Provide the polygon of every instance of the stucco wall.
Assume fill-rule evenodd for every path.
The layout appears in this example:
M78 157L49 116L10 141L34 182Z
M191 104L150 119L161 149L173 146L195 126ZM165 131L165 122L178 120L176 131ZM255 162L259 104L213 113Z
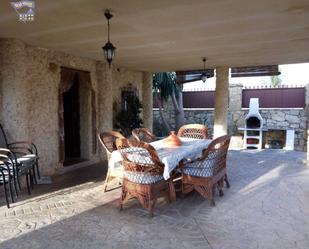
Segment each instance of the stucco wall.
M91 76L91 85L97 92L96 83L96 65L95 61L84 59L53 51L45 50L30 46L26 46L27 55L28 59L27 68L28 73L27 80L31 86L31 94L28 99L31 105L31 109L29 119L29 136L38 147L41 158L41 165L43 170L43 174L53 174L55 169L63 167L58 163L59 159L59 145L58 134L59 130L58 119L58 98L60 79L60 67L62 66L80 70L89 71ZM92 136L84 130L81 130L81 137L90 144L92 144ZM50 63L53 63L57 66L53 69ZM88 160L96 155L90 155L89 156Z
M31 94L31 85L27 78L27 68L23 66L27 63L27 55L24 43L18 41L12 42L5 40L0 45L1 50L0 54L1 60L1 71L0 69L1 77L0 76L1 84L1 115L2 123L5 129L9 128L14 131L14 137L19 140L29 140L29 133L28 124L29 120L30 104L28 100ZM12 141L12 134L8 133L7 136L9 141ZM9 120L11 122L5 122Z
M39 148L42 173L46 175L51 175L56 173L62 166L59 162L59 144L58 135L59 131L58 110L58 99L61 67L66 67L90 72L91 78L91 85L96 97L96 126L99 131L108 130L112 130L112 106L114 101L120 104L120 88L130 83L138 88L140 98L142 96L143 72L139 72L121 68L109 68L105 62L98 62L93 60L82 58L59 52L27 45L18 40L12 39L0 39L0 73L1 71L0 80L1 87L0 100L1 120L10 141L23 140L32 140ZM82 150L88 159L97 160L101 154L101 158L105 158L104 154L92 153L91 147L94 138L89 124L81 126ZM81 100L83 104L82 110L90 116L89 105L89 98L87 102L85 95ZM80 117L87 122L91 122L91 118ZM84 106L85 102L88 107Z

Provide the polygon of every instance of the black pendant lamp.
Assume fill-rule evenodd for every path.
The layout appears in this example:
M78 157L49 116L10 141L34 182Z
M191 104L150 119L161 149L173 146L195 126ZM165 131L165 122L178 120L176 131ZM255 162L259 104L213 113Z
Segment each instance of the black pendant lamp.
M110 10L105 10L104 14L107 20L108 24L108 40L104 47L102 47L104 54L105 57L110 67L114 56L115 56L115 52L116 48L110 41L110 20L113 16L110 12Z
M204 56L203 60L204 68L203 74L202 72L201 80L205 83L207 79L206 68L205 67L206 59Z

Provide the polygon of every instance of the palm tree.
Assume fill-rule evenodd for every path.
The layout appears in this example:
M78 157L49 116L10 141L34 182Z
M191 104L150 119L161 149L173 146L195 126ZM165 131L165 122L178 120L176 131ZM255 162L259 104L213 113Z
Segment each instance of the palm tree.
M277 76L271 76L271 85L274 87L276 87L280 85L281 83L281 78L280 77L276 75Z
M153 75L153 88L156 99L159 106L159 112L162 123L164 127L168 132L172 129L166 120L163 114L163 102L168 100L169 97L171 97L175 112L175 122L176 126L175 129L179 129L185 122L183 106L182 86L178 85L176 81L176 72L165 72L161 73L157 73Z

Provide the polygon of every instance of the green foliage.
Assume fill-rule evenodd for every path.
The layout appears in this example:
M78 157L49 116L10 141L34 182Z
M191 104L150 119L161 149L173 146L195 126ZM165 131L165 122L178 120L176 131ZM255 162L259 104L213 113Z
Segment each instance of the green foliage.
M137 96L133 95L127 97L127 106L126 110L121 110L116 116L116 128L122 129L121 130L125 136L130 136L133 129L142 127L143 122L141 118L140 119L140 114L142 110L142 105Z
M281 83L281 78L278 76L271 76L271 85L274 87L279 86Z
M163 100L167 101L169 97L174 92L177 96L180 90L181 91L182 90L180 86L176 83L176 73L174 72L160 72L162 73L157 73L153 75L153 90L160 93L160 98Z
M154 119L153 121L153 125L154 131L153 131L157 137L167 137L169 135L170 131L171 130L167 130L163 123L161 119Z
M171 96L173 106L175 111L175 130L185 123L184 111L183 110L182 89L182 85L177 84L176 76L176 72L160 72L162 73L157 73L153 75L153 90L155 98L158 102L159 108L159 112L162 125L159 125L160 129L156 129L156 132L161 134L168 133L172 129L168 122L164 116L163 111L164 111L163 106L164 102L167 101ZM156 122L156 125L160 123Z

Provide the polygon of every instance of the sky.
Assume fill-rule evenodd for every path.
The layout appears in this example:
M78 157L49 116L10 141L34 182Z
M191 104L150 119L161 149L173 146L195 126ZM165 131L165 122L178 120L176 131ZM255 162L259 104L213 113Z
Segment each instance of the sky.
M309 63L302 63L298 64L293 64L279 65L279 70L282 74L278 77L281 79L281 85L296 86L303 86L309 83ZM271 85L271 76L264 76L262 77L244 77L230 78L230 84L234 84L239 83L245 86L252 86ZM202 81L197 81L185 84L184 85L184 91L201 90L215 89L215 83L216 77L209 78L204 84Z

